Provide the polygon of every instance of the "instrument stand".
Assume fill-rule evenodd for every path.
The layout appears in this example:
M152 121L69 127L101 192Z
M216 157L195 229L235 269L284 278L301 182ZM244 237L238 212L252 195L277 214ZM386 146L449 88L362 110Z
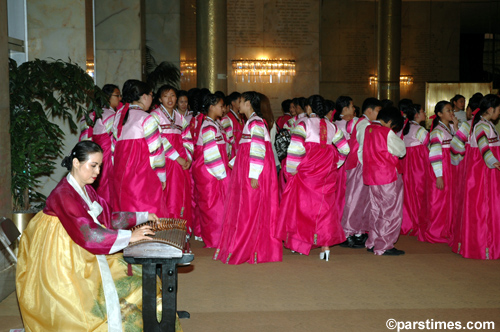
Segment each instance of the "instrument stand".
M148 258L124 257L126 262L132 264L142 264L143 298L143 330L149 332L158 332L162 331L175 332L175 325L177 309L177 265L191 262L194 258L193 253L186 253L180 258ZM157 294L156 271L157 265L161 265L161 270L162 290L161 294L162 298L162 317L160 322L158 322L156 312ZM178 311L179 318L190 318L189 313L185 311Z

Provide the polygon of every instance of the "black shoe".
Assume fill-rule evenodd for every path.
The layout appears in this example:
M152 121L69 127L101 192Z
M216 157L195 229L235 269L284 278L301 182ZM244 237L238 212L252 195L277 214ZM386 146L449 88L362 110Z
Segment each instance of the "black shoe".
M394 256L403 255L405 254L405 251L399 250L394 247L390 249L385 251L382 255Z
M351 236L347 237L346 241L340 244L341 247L356 248L354 249L360 248L364 248L364 244L360 244L356 242L355 237L356 236Z
M364 233L359 236L353 236L354 240L356 245L362 245L364 247L366 242L368 238L368 234L366 233Z
M375 252L374 251L374 248L373 247L371 248L367 248L367 251L371 253Z

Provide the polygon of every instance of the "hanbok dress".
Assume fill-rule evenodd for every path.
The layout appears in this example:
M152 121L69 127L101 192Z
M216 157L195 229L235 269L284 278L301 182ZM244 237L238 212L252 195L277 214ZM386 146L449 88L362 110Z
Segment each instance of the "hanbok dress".
M368 216L369 210L369 195L368 186L363 183L362 147L364 141L365 131L366 127L372 122L364 115L356 123L350 137L349 141L350 152L344 165L346 172L345 204L341 221L341 223L347 237L359 234L365 233L370 229Z
M234 158L237 154L244 127L245 127L245 121L242 115L239 115L231 109L230 110L227 114L227 116L230 120L230 125L232 133L234 140L232 141L231 154L231 158Z
M274 158L268 131L262 118L253 113L244 126L237 156L230 162L234 163L225 205L223 227L219 245L213 257L214 260L219 260L227 264L258 263L282 261L282 242L274 237L278 210L277 178ZM258 179L258 187L254 189L251 185L251 179Z
M338 179L336 183L336 189L335 202L337 206L337 210L340 218L342 218L343 213L345 204L346 183L347 179L347 173L345 163L340 166L338 170ZM352 120L346 121L342 119L334 122L334 123L343 133L346 140L349 141L355 125L359 119L355 116Z
M428 183L428 209L429 209L427 221L422 229L422 233L418 238L419 240L434 243L447 243L450 236L453 225L453 196L455 188L455 170L451 163L450 150L450 144L454 135L454 128L450 123L450 128L440 121L438 125L430 132L430 145L429 160L431 164L430 175ZM441 176L443 177L444 189L438 189L436 186L436 179Z
M285 190L288 179L288 175L286 171L286 158L281 161L281 166L278 178L278 188L279 198L281 202L281 200L283 191ZM292 131L299 122L307 118L307 114L305 112L290 118L289 117L288 121L283 124L283 128L287 130L291 133Z
M500 209L499 205L500 193L500 171L493 165L499 162L500 154L500 144L499 135L494 126L491 122L481 117L473 129L469 139L470 148L465 156L466 162L466 173L464 195L464 206L459 249L458 253L466 258L481 259L500 259Z
M192 183L193 183L191 192L192 194L191 204L192 210L192 235L194 235L195 239L200 240L202 239L201 235L200 214L198 205L195 198L193 170L193 166L191 166L190 171ZM198 113L197 115L191 118L190 125L190 131L192 136L192 140L194 143L197 142L201 132L201 127L205 119L206 115L202 113ZM196 157L193 153L193 164L195 163Z
M120 212L112 214L109 206L95 191L89 184L81 188L70 173L56 187L47 199L45 208L30 221L20 240L16 278L16 286L20 309L26 331L142 331L142 270L140 266L132 265L132 276L128 272L128 265L119 251L128 245L131 235L128 228L147 221L148 212ZM177 322L177 331L181 330Z
M406 147L406 155L400 161L403 173L402 177L404 185L403 216L401 228L401 234L416 236L421 233L421 229L426 223L426 219L428 215L427 201L429 174L429 150L428 146L429 142L429 134L427 130L414 121L410 121L408 125L410 126L408 134L402 137Z
M459 128L453 138L450 144L451 162L456 171L455 183L456 185L455 192L453 193L454 207L454 222L448 243L454 253L458 253L461 242L461 230L462 226L464 205L469 203L464 200L465 193L466 173L468 159L465 158L470 149L470 142L469 142L472 120L470 120L461 123Z
M235 143L235 139L234 137L232 123L234 122L229 118L228 114L220 119L220 123L222 127L222 133L224 137L226 144L226 151L228 155L229 160L233 154L232 150Z
M192 161L193 144L189 125L181 114L175 109L171 116L162 104L161 106L150 113L156 119L160 131L165 152L165 162L167 178L167 186L165 190L165 200L167 217L186 220L186 226L189 234L192 234L192 186L191 175L189 169L183 170L181 165L176 160L179 156L188 161Z
M161 182L166 182L165 161L165 154L157 122L152 116L135 105L130 105L129 109L118 110L113 127L112 158L114 166L113 189L114 196L112 198L114 211L147 211L155 214L161 218L167 217L164 195ZM123 118L128 113L127 122L122 126Z
M284 241L286 247L297 252L308 255L311 249L322 246L331 246L345 241L345 235L340 223L340 217L335 199L336 198L337 182L339 178L338 169L344 162L349 152L349 145L342 132L336 125L323 118L310 117L299 123L292 132L292 139L287 152L287 171L289 175L289 179L281 200L276 237Z
M201 232L201 236L205 244L205 248L217 248L220 238L224 216L224 207L229 181L228 154L227 156L226 144L222 133L223 129L218 123L209 117L206 117L201 129L201 133L195 146L194 153L194 161L192 166L193 178L194 178L195 198L199 208L199 220Z

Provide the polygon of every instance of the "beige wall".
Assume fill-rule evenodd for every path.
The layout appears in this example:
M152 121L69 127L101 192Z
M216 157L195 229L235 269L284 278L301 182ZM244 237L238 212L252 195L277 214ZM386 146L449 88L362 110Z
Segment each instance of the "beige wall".
M34 0L27 0L28 41L29 61L37 58L47 60L50 58L60 59L78 64L80 67L85 68L86 64L85 15L85 0L70 0L66 1L52 0L46 0L42 1ZM57 161L55 172L49 177L41 179L41 192L47 196L67 172L67 171L60 166L60 161ZM64 147L63 150L64 155L68 155L73 147L78 142L78 137L76 133L71 133L68 124L57 117L54 121L65 133Z
M141 0L99 0L95 2L95 69L97 86L102 86L107 83L116 84L121 88L127 79L142 79L141 36L142 32L141 27Z
M152 53L157 62L167 61L173 63L180 68L180 38L181 0L146 0L145 4L146 14L146 45L152 49Z
M255 90L265 94L270 98L272 108L275 115L281 115L280 103L285 99L303 96L307 97L313 94L319 93L319 72L320 68L319 37L320 0L228 0L227 22L228 78L228 92L239 91ZM292 83L236 83L231 64L231 60L244 59L255 59L263 57L273 59L292 59L296 61L296 76Z
M323 2L321 21L321 71L320 92L326 97L334 100L340 95L350 95L354 100L355 104L360 106L365 98L378 95L376 85L369 85L369 75L376 75L377 63L377 1L357 1L327 0ZM401 86L400 98L411 98L415 103L425 104L425 81L459 81L460 6L456 2L446 1L403 1L402 14L401 75L413 75L414 85Z

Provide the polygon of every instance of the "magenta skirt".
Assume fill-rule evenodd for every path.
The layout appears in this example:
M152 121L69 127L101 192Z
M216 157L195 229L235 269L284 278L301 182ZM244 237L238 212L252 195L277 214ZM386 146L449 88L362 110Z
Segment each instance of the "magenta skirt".
M266 152L263 170L259 177L259 187L254 190L251 186L251 180L249 176L250 160L250 143L240 144L237 157L232 172L225 204L223 227L220 241L213 258L227 264L258 263L282 261L282 242L274 237L279 203L278 204L277 180L276 169L271 144L266 141Z
M192 234L192 208L191 177L189 170L183 170L181 165L176 161L166 158L165 166L166 164L167 183L165 191L165 200L167 216L169 218L178 218L186 220L187 229L189 234ZM187 160L187 155L184 147L182 143L181 135L177 134L167 134L162 136L166 136L169 141L179 154L183 158Z
M94 135L92 138L93 141L99 145L100 145L103 150L103 160L102 165L99 176L92 186L95 188L97 193L103 198L104 198L108 205L112 206L112 199L113 195L112 191L113 187L113 165L111 157L111 140L109 134L102 134L100 135Z
M428 215L427 202L428 185L429 177L429 151L427 147L423 145L411 147L406 147L406 156L401 160L401 164L403 171L404 196L403 205L403 216L401 230L401 234L407 234L415 236L421 233L422 228L426 225L426 219Z
M498 207L500 196L500 171L488 168L478 148L470 148L466 154L467 166L464 194L464 201L463 216L460 235L459 254L466 258L481 259L500 259L500 208ZM499 158L499 147L491 147L491 149L497 159Z
M225 179L219 180L209 173L205 164L202 146L195 146L194 161L191 167L194 181L194 193L197 204L197 221L194 228L195 235L198 227L199 233L205 244L205 248L217 248L219 242L222 229L222 224L224 216L224 205L230 177L229 171ZM228 159L225 145L217 145L222 158L223 162L227 170Z
M451 164L450 157L450 149L445 147L442 151L443 160L442 164L444 187L445 188L441 190L436 187L436 177L429 162L430 181L428 183L429 195L428 200L429 216L418 238L421 241L433 243L448 243L453 225L453 196L455 192L456 168Z
M322 146L317 143L306 143L305 148L307 152L305 157L297 168L297 174L290 177L282 197L278 222L278 237L285 242L285 247L304 254L308 255L311 249L320 246L331 246L345 241L345 235L340 223L340 217L335 199L336 195L338 176L337 164L339 154L333 145Z

